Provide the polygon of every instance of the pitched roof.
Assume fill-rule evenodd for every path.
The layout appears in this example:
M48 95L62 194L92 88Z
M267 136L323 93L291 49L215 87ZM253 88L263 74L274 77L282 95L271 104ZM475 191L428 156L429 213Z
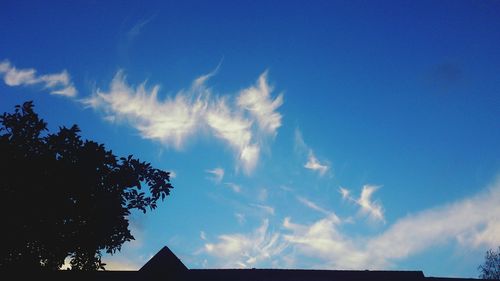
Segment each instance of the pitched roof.
M139 270L138 275L144 274L152 280L159 278L171 280L194 281L204 280L231 281L309 281L359 281L363 280L376 281L397 281L401 280L410 281L445 281L460 280L465 281L474 279L448 278L431 278L425 277L422 271L377 271L361 270L357 271L347 270L312 270L290 269L188 269L175 255L169 248L165 246Z
M182 273L188 271L188 269L177 257L166 245L155 255L139 270L140 272L155 273Z

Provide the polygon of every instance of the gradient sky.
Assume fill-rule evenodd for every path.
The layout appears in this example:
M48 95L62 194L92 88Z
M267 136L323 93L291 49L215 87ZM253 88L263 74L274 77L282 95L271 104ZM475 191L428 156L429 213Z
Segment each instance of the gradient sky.
M234 267L423 270L426 276L451 276L476 277L486 250L500 245L500 19L500 1L281 1L137 1L34 1L4 0L0 2L0 112L12 112L15 105L33 99L38 113L48 122L51 130L78 123L84 137L103 143L117 155L133 155L173 174L174 193L155 211L146 215L133 214L131 227L137 241L126 244L120 254L105 257L109 269L138 269L165 244L171 248L189 268Z

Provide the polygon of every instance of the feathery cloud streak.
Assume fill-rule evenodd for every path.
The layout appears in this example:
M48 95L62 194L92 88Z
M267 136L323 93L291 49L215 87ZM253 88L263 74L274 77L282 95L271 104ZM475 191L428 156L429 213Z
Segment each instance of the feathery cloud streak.
M133 40L135 38L141 33L142 29L156 17L156 15L153 15L146 19L143 19L139 21L128 31L127 36L129 40Z
M307 207L320 212L325 213L325 217L309 224L301 224L293 223L291 217L286 217L282 222L283 231L272 233L273 237L277 235L275 245L283 245L277 255L268 257L271 261L286 257L290 259L289 251L293 254L321 260L314 268L371 269L379 269L391 267L397 262L435 247L452 242L458 247L473 248L483 246L490 248L500 244L500 237L498 233L500 229L500 179L493 184L474 196L448 204L422 211L398 220L378 235L361 237L354 237L343 231L342 222L336 215L324 212L315 203L308 200L300 200ZM235 247L228 242L234 242L221 234L217 248ZM250 244L255 243L248 241L256 237L251 235L239 234L231 237L245 237L245 243ZM222 264L223 254L217 257ZM267 229L267 224L265 228L260 228L261 233ZM212 251L207 251L211 255L215 255ZM269 233L260 237L272 235Z
M269 230L269 222L266 218L261 226L251 233L247 234L230 234L218 236L218 243L206 243L204 247L204 252L218 259L218 267L225 268L247 268L266 260L277 257L287 246L283 240L280 240L280 235Z
M230 182L227 182L224 184L234 192L236 193L240 193L242 189L240 185Z
M206 172L212 175L211 179L217 183L219 183L221 182L223 178L225 173L223 168L218 167L211 170L206 170Z
M331 216L336 216L334 213L319 206L319 205L312 201L306 198L301 196L296 196L297 200L305 206L311 209L321 213L328 216L333 215Z
M242 91L237 100L239 106L249 111L257 120L260 128L265 132L271 134L275 134L277 129L281 126L281 114L275 111L283 104L283 96L281 93L274 101L271 97L272 87L270 87L267 81L267 71L260 76L256 85Z
M373 219L384 222L385 221L383 208L380 202L372 200L372 194L381 186L368 185L364 185L359 198L357 199L353 198L350 194L351 194L349 190L340 186L339 191L341 194L343 199L350 201L354 203L360 207L361 213L366 214Z
M322 176L328 171L329 167L327 164L323 163L320 162L315 155L313 151L305 142L303 138L302 134L299 129L296 129L294 139L295 137L295 148L296 152L303 153L307 152L307 161L304 165L304 168L314 171L318 172L320 176Z
M136 87L129 85L123 72L119 71L112 80L108 91L97 89L92 97L83 102L94 109L100 109L104 111L108 120L125 120L139 131L143 138L155 140L178 149L182 148L188 139L201 132L208 133L223 141L231 147L235 153L239 168L249 175L255 168L260 155L262 139L266 137L273 137L281 125L281 114L276 111L283 101L282 95L272 100L271 89L267 82L267 73L260 76L256 85L240 91L235 102L226 97L214 96L205 83L215 73L210 73L195 79L190 88L178 92L175 96L160 100L158 96L160 87L156 85L148 89L145 82Z
M76 96L77 91L72 82L70 76L66 70L61 71L63 72L53 74L37 75L36 70L32 68L24 69L18 69L7 60L0 62L0 75L3 75L4 83L9 86L21 86L40 85L45 89L49 89L51 94L72 97Z
M306 168L311 170L316 171L322 176L325 174L328 169L328 166L325 165L320 163L312 151L312 149L309 153L308 160L304 166Z

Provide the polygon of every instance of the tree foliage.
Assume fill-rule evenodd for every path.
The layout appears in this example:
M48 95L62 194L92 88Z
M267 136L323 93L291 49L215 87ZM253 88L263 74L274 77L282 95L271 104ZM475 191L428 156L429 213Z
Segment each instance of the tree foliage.
M4 113L0 118L0 212L3 216L2 229L0 236L0 269L58 269L63 265L66 258L70 259L71 268L78 270L91 270L104 269L105 264L101 260L101 252L112 254L120 250L123 243L134 239L129 229L128 218L134 208L143 212L155 209L159 200L163 200L170 192L171 187L169 173L152 167L149 163L142 162L130 156L119 158L101 144L91 141L81 139L79 127L75 125L69 128L61 127L55 135L48 132L47 125L34 111L32 102L27 102L20 106L16 106L13 113Z
M485 258L485 262L481 265L478 268L480 272L480 273L479 277L483 279L495 279L500 280L500 245L497 250L498 251L493 251L495 250L491 249L486 252Z

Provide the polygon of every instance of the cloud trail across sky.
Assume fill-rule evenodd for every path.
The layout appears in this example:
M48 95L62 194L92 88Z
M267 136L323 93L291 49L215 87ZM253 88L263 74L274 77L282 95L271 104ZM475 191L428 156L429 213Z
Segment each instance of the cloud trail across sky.
M344 221L331 212L324 210L315 203L302 197L298 197L299 201L307 207L322 213L325 217L308 224L294 223L291 217L283 219L281 231L269 231L267 221L251 233L220 234L216 243L208 242L205 245L207 255L214 255L218 261L217 267L235 266L244 268L258 265L259 258L252 259L256 256L264 256L276 264L292 264L300 258L311 258L320 262L311 265L312 268L373 269L389 269L397 262L429 250L429 249L451 243L464 248L476 248L481 246L494 247L500 243L500 179L482 191L471 197L414 213L399 219L377 235L352 237L343 231ZM253 247L252 245L263 245L266 247ZM228 255L222 255L220 251Z
M210 170L206 170L207 173L211 175L211 179L215 182L217 183L221 183L221 182L224 177L225 172L223 168L218 167Z
M353 203L359 206L361 214L366 214L372 219L380 221L385 222L384 213L383 208L380 202L372 200L372 196L381 186L368 185L364 185L362 189L361 193L358 199L353 198L350 191L346 188L342 187L339 188L339 192L342 196L343 199Z
M33 68L19 69L12 65L9 60L0 61L0 75L3 75L3 79L5 84L12 87L17 86L31 86L38 85L45 89L49 90L51 94L69 97L74 97L77 95L77 91L71 80L69 73L65 70L59 73L37 75L37 71Z
M159 98L160 85L148 88L145 82L136 87L129 84L123 71L118 71L111 82L108 91L97 89L91 97L84 100L85 105L103 111L107 120L118 121L125 121L138 130L141 136L146 139L155 140L177 149L183 148L188 140L200 133L211 135L227 144L235 153L237 163L237 169L241 168L245 174L250 174L255 169L261 153L263 138L273 138L281 124L281 115L277 110L283 102L282 94L273 99L271 95L272 90L267 81L267 72L263 73L259 78L256 85L242 90L237 94L237 103L226 96L216 96L206 85L207 80L214 74L212 73L197 78L188 89L179 91L174 97Z
M307 152L307 160L303 167L309 170L317 172L320 176L324 176L329 169L330 169L329 165L325 162L320 162L316 156L314 152L305 142L302 135L302 133L297 127L294 134L294 141L295 151L301 155Z

